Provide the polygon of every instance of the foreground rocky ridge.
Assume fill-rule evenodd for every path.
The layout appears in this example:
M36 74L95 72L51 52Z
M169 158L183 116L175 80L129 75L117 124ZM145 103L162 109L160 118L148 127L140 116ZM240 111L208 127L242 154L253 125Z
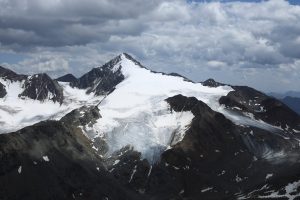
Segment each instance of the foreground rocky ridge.
M0 168L0 195L1 199L108 199L137 199L135 195L125 189L108 174L103 164L103 160L95 153L90 140L84 135L79 125L84 126L87 120L99 117L95 108L82 108L77 111L72 112L59 121L46 121L20 130L14 133L0 135L0 160L2 164ZM77 112L83 112L83 109L85 113L84 118L80 117Z

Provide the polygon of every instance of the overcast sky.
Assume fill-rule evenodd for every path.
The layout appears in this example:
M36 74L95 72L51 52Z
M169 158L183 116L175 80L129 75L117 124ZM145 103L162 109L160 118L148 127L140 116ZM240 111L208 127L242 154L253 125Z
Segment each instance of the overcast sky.
M264 91L275 91L300 90L300 8L296 0L286 1L282 0L260 1L244 1L161 0L57 0L0 0L0 64L21 73L27 74L45 72L54 77L68 73L72 73L79 76L88 71L93 67L100 66L122 52L126 52L130 54L150 69L167 72L177 72L195 81L201 81L211 77L221 82L242 85L248 85Z

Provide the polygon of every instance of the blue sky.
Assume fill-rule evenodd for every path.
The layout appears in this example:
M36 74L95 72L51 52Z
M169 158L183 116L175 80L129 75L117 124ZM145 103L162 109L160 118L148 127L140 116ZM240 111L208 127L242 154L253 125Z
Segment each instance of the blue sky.
M143 2L139 0L112 0L108 1L90 0L57 1L49 0L0 0L0 65L7 67L19 73L28 74L46 72L53 77L57 77L66 73L72 73L79 77L93 67L99 66L123 52L127 52L149 68L158 71L179 73L195 81L202 81L208 78L213 78L218 81L238 85L248 85L267 92L272 91L281 92L289 90L299 90L300 80L300 12L299 1L294 0L288 1L281 0L263 1L229 1L205 1L198 1L188 2L184 0L154 0Z

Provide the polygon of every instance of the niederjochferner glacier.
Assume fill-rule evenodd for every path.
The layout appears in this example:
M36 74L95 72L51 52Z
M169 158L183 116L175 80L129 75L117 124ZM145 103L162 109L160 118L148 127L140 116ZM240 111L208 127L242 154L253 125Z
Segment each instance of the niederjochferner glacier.
M197 83L175 73L167 74L149 70L128 54L123 53L102 66L94 68L79 78L69 74L54 80L46 74L22 75L0 66L0 163L0 199L160 199L272 199L281 198L292 199L299 198L300 180L299 169L300 116L281 102L252 88L245 86L234 86L217 82L211 79Z

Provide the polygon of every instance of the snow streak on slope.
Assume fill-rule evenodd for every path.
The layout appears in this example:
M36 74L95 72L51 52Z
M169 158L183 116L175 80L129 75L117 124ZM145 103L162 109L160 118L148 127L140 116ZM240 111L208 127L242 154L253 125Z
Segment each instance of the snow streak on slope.
M281 199L294 200L299 198L300 197L299 190L300 185L300 181L296 181L291 183L290 183L276 191L277 190L271 190L268 185L266 185L259 189L255 190L250 193L246 195L240 195L238 196L238 200L263 199L267 199L271 200L272 199L276 200L277 199ZM251 196L257 192L259 192L263 194L264 195L256 195L253 197Z
M261 120L258 120L254 118L253 114L244 112L243 114L238 114L230 110L226 110L223 106L220 106L220 107L216 109L216 111L221 112L227 118L233 122L238 125L243 125L256 127L261 129L276 133L278 132L282 132L282 128L271 125Z
M66 105L73 109L77 108L84 105L88 106L91 105L95 105L100 102L103 98L103 96L95 96L95 94L93 93L87 94L87 92L85 92L89 89L80 89L71 87L69 83L65 82L59 82L60 85L63 89L64 98L64 102L63 105Z
M27 126L32 125L43 120L52 119L59 119L72 110L86 104L95 104L96 98L92 95L86 95L84 90L74 89L69 86L65 83L60 83L64 90L64 103L61 105L52 101L46 101L42 102L37 100L33 100L28 98L19 98L18 95L22 92L24 88L22 88L23 82L12 82L8 80L0 79L1 83L6 86L7 95L3 98L0 98L0 133L5 133L15 131ZM98 100L101 97L97 97Z
M164 150L172 143L175 143L183 137L184 131L190 123L193 117L192 112L171 113L169 106L164 100L169 97L179 94L190 97L193 96L204 102L214 109L219 107L218 99L226 94L233 89L227 86L215 88L206 87L199 83L194 83L186 81L180 77L170 76L159 73L154 73L147 69L143 68L126 57L126 55L122 55L121 61L113 68L118 69L120 66L122 72L125 77L124 81L117 85L116 89L103 101L99 107L102 116L94 127L96 135L105 138L110 148L110 152L121 148L122 146L131 145L145 157L151 161L155 160L154 155L158 155L157 152Z

